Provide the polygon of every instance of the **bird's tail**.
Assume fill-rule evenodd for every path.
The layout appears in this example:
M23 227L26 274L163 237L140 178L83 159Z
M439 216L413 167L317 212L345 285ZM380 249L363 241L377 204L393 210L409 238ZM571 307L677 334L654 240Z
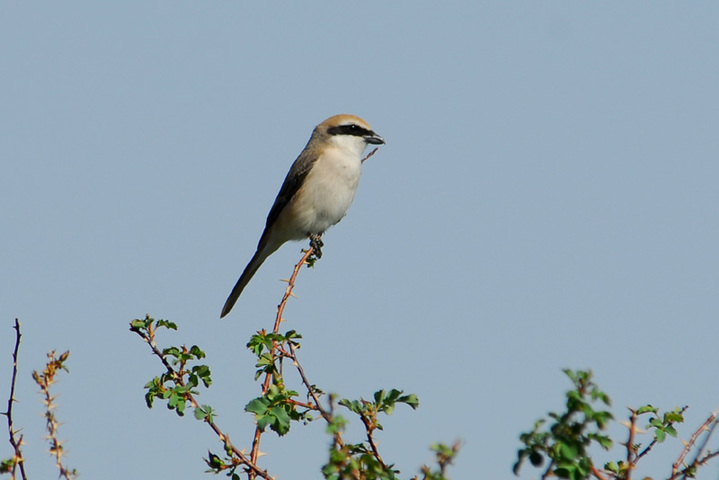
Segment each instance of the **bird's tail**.
M260 246L242 273L225 303L220 316L221 319L228 314L234 306L246 286L263 263L270 255L276 251L279 245L275 246L261 245L264 243L260 241Z

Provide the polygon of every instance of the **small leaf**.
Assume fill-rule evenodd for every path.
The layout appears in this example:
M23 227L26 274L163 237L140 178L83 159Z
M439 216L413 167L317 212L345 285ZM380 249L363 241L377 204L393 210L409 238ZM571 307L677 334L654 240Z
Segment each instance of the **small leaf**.
M608 450L612 447L613 443L613 442L609 436L603 435L597 435L595 438L598 443L606 450Z
M145 330L150 326L152 322L151 321L136 319L130 322L131 330L136 331L141 331Z
M666 412L664 415L664 421L667 423L674 422L681 423L684 421L683 416L680 412L681 411L674 411L672 412Z
M196 359L201 359L205 357L205 353L196 345L193 345L190 349L189 354L194 355Z
M419 400L416 394L410 394L399 397L397 401L400 402L404 403L408 405L413 409L417 409L419 405Z
M177 330L177 325L173 322L166 320L160 319L159 321L158 319L156 326L159 327L164 327L168 329Z
M636 410L636 415L641 415L645 413L657 413L658 409L649 404L644 406L643 406Z
M182 355L182 354L179 348L172 346L174 347L169 347L165 349L162 351L163 355L168 356L172 356L178 358Z
M564 443L560 443L559 446L562 457L568 460L573 460L577 457L578 453L578 449L576 445Z

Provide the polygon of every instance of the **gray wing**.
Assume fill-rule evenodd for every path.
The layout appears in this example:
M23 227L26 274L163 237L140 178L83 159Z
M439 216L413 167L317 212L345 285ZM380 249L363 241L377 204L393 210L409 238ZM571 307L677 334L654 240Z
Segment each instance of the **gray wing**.
M311 154L306 147L292 165L282 185L274 203L268 215L265 230L276 221L281 211L285 207L300 188L315 162L317 157Z

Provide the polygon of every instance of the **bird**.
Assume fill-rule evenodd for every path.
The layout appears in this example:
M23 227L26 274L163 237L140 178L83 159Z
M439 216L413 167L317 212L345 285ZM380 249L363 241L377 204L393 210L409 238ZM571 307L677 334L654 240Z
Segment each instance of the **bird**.
M266 259L287 241L309 239L315 255L321 257L322 235L328 228L338 223L346 214L354 198L359 182L364 151L368 145L385 145L385 140L373 131L367 122L355 115L341 114L330 117L315 127L307 144L292 165L269 212L264 230L260 238L256 251L239 278L222 308L220 318L225 317L232 309L244 289Z

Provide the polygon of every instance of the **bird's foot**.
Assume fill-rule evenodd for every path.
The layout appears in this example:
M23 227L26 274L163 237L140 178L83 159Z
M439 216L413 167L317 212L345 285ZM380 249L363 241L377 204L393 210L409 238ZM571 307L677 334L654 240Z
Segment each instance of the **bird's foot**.
M321 234L313 234L309 236L310 240L310 246L312 249L314 254L318 259L322 257L321 249L324 245L321 239Z

